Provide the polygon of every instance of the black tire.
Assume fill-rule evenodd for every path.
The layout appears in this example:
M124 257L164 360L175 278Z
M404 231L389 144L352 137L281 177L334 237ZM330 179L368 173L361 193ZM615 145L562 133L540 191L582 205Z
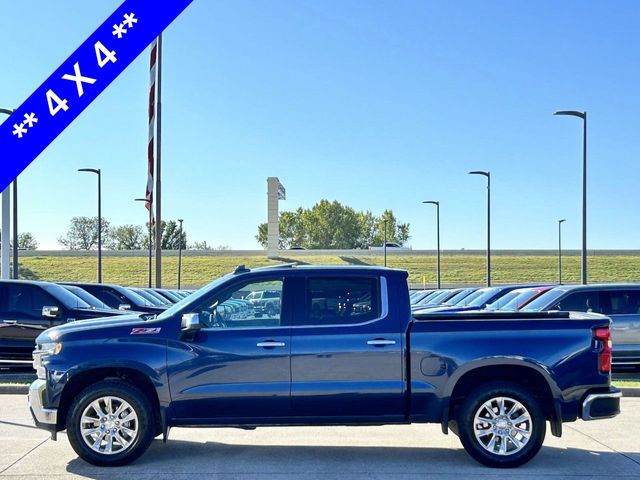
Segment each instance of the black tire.
M276 311L274 304L270 303L268 304L267 304L265 308L265 312L268 317L271 317L275 315Z
M133 385L118 380L105 380L89 386L80 392L72 402L67 418L67 435L72 447L81 458L90 463L97 466L119 466L127 464L135 460L147 450L156 433L157 427L154 421L154 413L150 402L146 395ZM82 423L81 419L84 411L96 400L103 397L116 397L128 403L137 416L136 422L137 434L128 446L116 453L110 454L96 452L85 441L81 432Z
M459 409L457 417L458 435L463 446L469 455L479 462L489 467L504 468L513 468L524 464L533 458L541 448L546 434L546 424L545 417L539 402L527 389L517 384L502 382L493 382L477 388L467 395ZM499 417L494 421L499 422L496 426L491 423L493 419L487 416L486 429L482 441L477 438L474 432L474 423L475 417L485 403L500 397L506 397L520 403L526 410L531 421L518 423L518 425L530 430L529 438L526 442L522 442L523 437L519 435L515 429L516 425L508 422L511 418L505 420ZM504 442L506 452L502 454L493 453L497 447L499 451ZM497 433L503 433L508 437L515 432L513 440ZM519 447L514 440L525 443ZM514 405L507 400L506 406ZM512 414L517 415L518 409Z

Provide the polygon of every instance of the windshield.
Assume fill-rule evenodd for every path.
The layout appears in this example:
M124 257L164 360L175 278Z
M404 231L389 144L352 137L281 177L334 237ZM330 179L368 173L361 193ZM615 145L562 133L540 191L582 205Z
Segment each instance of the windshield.
M436 294L440 292L441 291L433 290L429 290L425 291L421 291L416 293L416 294L410 301L411 305L416 304L425 300L428 298L433 298Z
M524 307L523 307L521 311L542 311L548 308L565 293L565 289L552 289L532 301Z
M164 295L168 300L169 298L169 303L174 303L179 301L183 298L177 295L173 292L169 290L161 290L162 293L158 293L158 295Z
M457 294L455 295L445 302L445 305L449 306L453 306L455 305L466 297L470 295L474 290L473 288L469 288L463 290Z
M97 298L79 287L71 285L65 285L62 287L83 300L92 308L107 309L111 308L105 304Z
M469 305L472 301L483 293L483 289L479 289L474 291L470 294L465 297L456 304L456 306L460 307L464 307Z
M81 298L75 295L61 286L56 284L46 284L43 288L49 293L53 296L59 301L66 307L70 309L81 308L86 308L90 310L91 306Z
M512 299L501 308L501 310L508 311L517 311L521 308L519 307L524 304L537 295L540 294L540 289L536 288L533 288L522 291L519 295Z
M133 305L138 306L157 306L145 298L133 291L126 288L117 286L113 286L114 289L123 296L127 298Z
M434 305L439 304L451 296L451 293L448 289L443 291L439 291L427 296L423 300L419 301L416 305L422 306L429 305Z
M139 295L155 306L161 306L165 304L159 300L149 293L140 289L129 289Z
M213 281L175 304L163 312L158 317L158 319L163 319L168 318L180 312L183 308L192 303L196 305L208 295L210 291L225 283L234 274L227 274Z
M484 288L482 294L479 295L468 304L468 306L473 307L484 307L499 291L500 293L500 288Z
M153 290L143 288L139 290L141 290L147 294L153 297L159 301L163 305L170 305L174 303L168 299L157 292Z
M511 301L515 299L521 295L523 291L521 290L513 290L494 301L486 306L485 309L490 310L501 310Z

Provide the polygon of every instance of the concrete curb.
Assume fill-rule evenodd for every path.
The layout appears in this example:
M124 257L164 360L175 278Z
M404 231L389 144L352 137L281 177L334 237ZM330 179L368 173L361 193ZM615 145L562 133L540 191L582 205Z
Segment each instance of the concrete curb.
M640 388L638 387L632 388L634 387L629 387L625 388L620 388L624 397L640 397Z
M8 384L4 385L0 384L0 394L17 395L24 395L28 394L29 385L18 385Z

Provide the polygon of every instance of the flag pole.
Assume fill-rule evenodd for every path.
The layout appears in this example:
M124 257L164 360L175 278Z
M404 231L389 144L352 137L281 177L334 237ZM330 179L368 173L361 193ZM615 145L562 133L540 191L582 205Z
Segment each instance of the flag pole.
M149 71L150 77L148 111L148 126L149 130L147 156L147 180L145 196L146 201L144 206L148 209L149 215L149 244L148 287L152 288L152 250L154 241L152 236L154 223L153 212L154 170L155 171L154 155L155 125L155 111L156 107L155 102L155 90L157 66L157 37L151 45L150 58L150 67Z
M162 34L158 36L157 63L157 146L156 173L155 177L156 185L155 189L156 223L155 235L156 285L157 288L161 288L162 284L162 231L161 208L161 118L162 70Z

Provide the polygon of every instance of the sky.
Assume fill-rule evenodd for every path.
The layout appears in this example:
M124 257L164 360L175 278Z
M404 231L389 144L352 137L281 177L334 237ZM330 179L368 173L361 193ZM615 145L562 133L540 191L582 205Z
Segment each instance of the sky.
M380 215L386 208L411 226L409 245L415 249L435 249L435 207L420 203L424 200L440 200L442 249L482 249L486 240L486 181L466 173L470 170L490 170L492 177L492 247L498 249L549 249L557 247L557 220L564 217L563 246L580 247L582 124L579 118L552 116L557 109L588 111L588 248L593 249L640 249L640 135L640 74L640 3L634 0L609 2L575 0L511 1L306 0L232 1L196 0L163 34L163 220L182 218L189 240L241 249L260 248L255 239L258 224L266 221L266 177L277 176L288 191L280 210L308 207L325 198ZM146 181L148 49L20 175L20 230L32 232L43 249L57 249L71 217L96 215L96 178L75 170L91 166L103 170L103 216L113 225L144 224L148 212L133 198L144 197ZM115 1L0 1L0 107L14 108L20 105L121 2Z

